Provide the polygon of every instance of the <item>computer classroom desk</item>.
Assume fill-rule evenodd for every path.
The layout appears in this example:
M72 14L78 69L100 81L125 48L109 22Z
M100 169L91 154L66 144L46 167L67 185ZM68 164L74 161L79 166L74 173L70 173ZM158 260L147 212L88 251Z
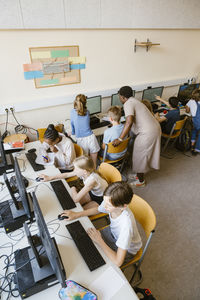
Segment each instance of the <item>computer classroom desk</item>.
M62 209L51 187L49 182L36 182L35 179L41 173L48 175L55 175L60 173L58 169L53 166L46 167L43 171L35 172L27 160L24 153L29 149L39 147L40 142L36 142L25 144L26 150L16 153L22 174L29 180L28 192L35 191L41 209L51 235L55 237L64 266L66 273L66 278L71 279L88 288L98 295L98 300L109 300L107 299L120 300L124 299L129 300L139 299L127 280L121 270L110 261L99 247L96 245L101 254L106 262L105 265L91 272L83 259L65 226L65 225L71 222L66 220L60 221L57 218L58 214L62 212ZM6 235L4 229L0 228L0 255L5 254L9 255L12 249L11 244L12 242L14 251L17 249L27 247L28 243L22 228ZM59 283L28 298L31 300L52 299L59 299L58 292L61 287ZM86 230L93 226L93 225L87 216L79 219L83 226ZM0 197L1 201L10 199L7 189L4 184L4 189L0 192ZM33 223L30 229L33 235L37 233L37 225ZM82 210L81 204L77 203L77 207L72 210L77 211ZM0 263L1 275L4 265L3 260L1 258ZM70 188L65 180L62 181L69 192L70 192ZM6 299L7 295L6 293L2 293L1 299ZM13 271L13 267L10 267L9 272ZM1 183L3 180L2 175L0 178ZM8 175L8 177L12 176L12 173ZM15 299L21 299L19 296ZM11 295L10 299L14 299ZM2 248L3 246L7 248Z

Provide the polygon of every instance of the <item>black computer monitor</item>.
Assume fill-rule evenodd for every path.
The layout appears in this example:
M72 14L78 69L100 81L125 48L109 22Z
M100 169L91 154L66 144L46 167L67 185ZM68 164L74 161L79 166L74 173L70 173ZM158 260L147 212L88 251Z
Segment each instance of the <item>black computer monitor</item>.
M2 221L3 227L5 228L5 232L8 233L18 229L22 227L24 222L28 220L31 221L33 220L33 216L32 201L30 193L27 193L25 186L23 177L20 170L17 159L16 157L14 162L15 170L15 177L14 175L17 192L12 190L13 188L10 183L7 177L6 173L4 173L4 180L9 193L11 197L11 202L10 200L4 201L0 203L0 213ZM18 192L19 196L16 195Z
M33 192L32 196L33 200L33 205L35 216L39 231L39 235L40 237L50 264L58 280L63 287L65 286L65 282L66 278L64 267L58 250L55 244L55 240L51 239L48 229L41 211L38 201L34 192Z
M14 168L14 164L13 157L11 153L10 154L6 153L5 149L4 148L3 139L1 136L0 141L0 175L1 175L8 170L12 171Z
M119 94L117 92L116 94L112 94L111 97L111 106L123 106L123 105L120 100L119 98ZM133 90L133 98L135 95L135 90Z
M64 268L59 252L55 239L56 238L51 238L46 224L36 197L35 192L32 195L33 200L33 204L35 215L36 220L39 233L36 235L31 235L28 225L25 222L24 228L30 247L23 248L19 254L16 250L14 254L15 256L15 265L17 266L16 273L17 288L18 288L20 295L26 295L26 297L30 296L38 292L48 288L55 284L60 283L62 287L66 287L65 280L66 280L66 276ZM27 267L27 262L29 263Z
M164 87L162 85L161 87L149 88L148 88L144 90L143 89L142 100L144 100L145 99L150 101L151 103L159 101L157 100L156 100L155 96L159 96L162 97L162 95Z
M97 114L101 112L101 106L102 96L98 95L100 96L88 97L87 98L87 108L90 113L90 115L92 115Z
M199 83L195 83L197 84L184 84L179 87L178 95L177 96L180 102L184 105L186 105L187 102L191 99L192 99L192 93L194 90L199 88Z
M14 163L15 172L16 182L17 186L19 195L25 212L28 218L31 218L31 210L29 201L28 194L26 191L26 188L24 182L19 166L18 162L16 157L15 156Z

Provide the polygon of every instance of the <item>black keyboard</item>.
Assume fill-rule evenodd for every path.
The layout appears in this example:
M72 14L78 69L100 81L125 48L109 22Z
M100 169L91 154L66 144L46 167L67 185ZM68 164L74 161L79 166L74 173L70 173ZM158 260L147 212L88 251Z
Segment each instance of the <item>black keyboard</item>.
M91 271L95 270L96 269L105 264L106 264L104 260L99 252L91 239L88 235L83 227L79 221L76 221L76 222L66 225L66 229L67 228L75 243L78 249L86 263L90 270Z
M71 209L76 207L76 205L65 187L62 181L61 180L57 180L57 181L50 182L51 185L61 205L63 210L67 209Z
M102 121L98 123L91 124L91 129L101 128L102 127L110 125L110 122L108 121Z
M26 156L29 162L34 170L34 171L38 171L43 170L45 169L43 165L39 164L38 165L35 161L37 157L36 153L32 152L33 153L25 153Z

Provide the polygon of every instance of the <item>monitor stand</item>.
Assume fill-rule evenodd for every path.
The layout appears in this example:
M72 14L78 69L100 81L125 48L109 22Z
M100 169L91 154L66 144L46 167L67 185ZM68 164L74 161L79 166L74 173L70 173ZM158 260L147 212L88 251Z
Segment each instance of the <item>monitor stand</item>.
M1 227L4 227L6 233L9 233L23 227L23 223L27 221L29 219L28 218L25 212L21 203L22 202L18 200L19 206L19 210L15 207L14 203L10 203L14 200L10 200L0 203ZM31 197L29 193L28 194L30 207L31 207L32 214L31 217L33 218L34 215L33 210Z
M58 283L56 276L50 264L45 251L41 244L37 248L38 252L41 253L40 258L43 264L41 268L38 266L36 259L32 259L34 256L32 249L29 247L14 251L16 271L15 279L16 287L19 291L22 298L25 298L33 295ZM56 247L57 248L56 240L53 237L52 240Z

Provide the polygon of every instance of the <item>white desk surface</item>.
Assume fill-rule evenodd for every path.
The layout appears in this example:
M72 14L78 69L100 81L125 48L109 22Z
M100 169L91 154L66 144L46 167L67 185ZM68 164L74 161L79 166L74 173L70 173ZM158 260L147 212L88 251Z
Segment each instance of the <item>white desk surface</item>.
M84 286L89 288L92 283L100 278L103 273L111 272L114 276L118 276L122 284L120 288L118 288L110 277L109 285L114 287L116 292L112 297L104 297L104 290L98 291L98 300L106 300L110 299L115 300L121 300L123 299L129 300L139 299L123 274L122 271L109 260L98 246L97 247L106 262L105 265L91 272L84 261L65 226L69 221L64 220L60 222L57 218L58 214L62 212L61 206L52 190L49 182L44 183L35 181L35 178L39 175L36 173L43 173L51 175L61 173L53 166L48 166L44 171L34 172L34 171L29 163L26 159L24 152L31 148L38 148L40 142L35 142L26 144L26 150L16 154L22 173L29 181L28 191L33 191L34 189L50 233L50 235L55 237L66 272L66 278L74 280ZM26 238L22 229L6 235L4 229L0 229L0 235L1 239L0 246L1 246L8 242L11 242L15 245L14 250L25 247L28 245ZM48 299L59 299L58 292L61 286L58 284L28 298L31 300ZM86 230L93 225L87 216L79 220ZM5 187L0 193L0 201L9 199L8 192ZM0 247L0 256L4 253L9 254L11 253L11 247L3 248ZM34 235L37 231L37 227L34 222L31 226L31 231ZM82 206L78 203L76 208L72 210L77 211L82 210ZM68 190L69 192L71 190L64 179L63 182ZM6 299L7 294L2 294L2 300ZM0 266L3 267L3 260L0 261ZM25 162L26 167L23 172L24 162ZM23 238L18 242L17 242L21 236ZM0 181L3 181L2 175ZM21 299L19 297L15 299Z

